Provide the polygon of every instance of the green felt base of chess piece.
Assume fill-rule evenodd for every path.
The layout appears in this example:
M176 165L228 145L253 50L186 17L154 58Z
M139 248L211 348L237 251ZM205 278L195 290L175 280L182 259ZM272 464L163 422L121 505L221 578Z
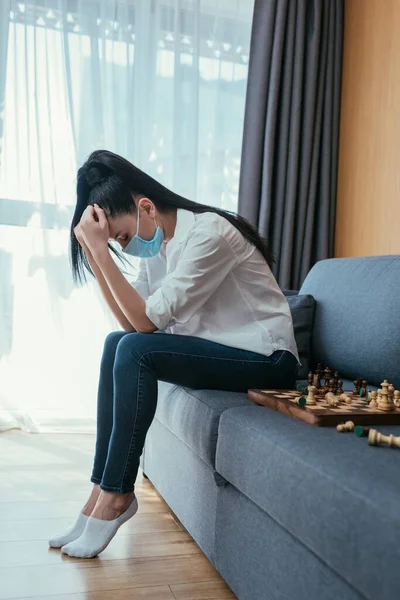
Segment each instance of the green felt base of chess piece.
M370 429L370 428L359 425L356 425L354 429L354 433L359 437L368 437Z
M299 398L298 401L299 406L303 407L305 406L307 401L305 397L303 396Z
M298 384L296 389L299 393L306 394L308 393L308 387L303 384Z

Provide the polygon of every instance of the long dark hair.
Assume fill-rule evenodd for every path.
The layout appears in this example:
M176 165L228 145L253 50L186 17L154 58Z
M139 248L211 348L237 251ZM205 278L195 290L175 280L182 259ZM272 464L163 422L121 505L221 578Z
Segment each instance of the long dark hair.
M244 237L260 251L270 267L274 261L272 254L266 242L249 222L239 215L217 208L191 201L173 192L120 156L106 150L97 150L92 153L77 173L77 201L70 229L70 255L74 282L81 282L86 280L85 269L93 274L84 252L75 235L74 230L87 206L96 204L109 213L111 217L123 214L136 212L134 196L147 197L152 201L160 212L166 212L172 209L180 208L196 213L213 212L225 218L242 233ZM110 250L122 259L123 257L116 249L109 244Z

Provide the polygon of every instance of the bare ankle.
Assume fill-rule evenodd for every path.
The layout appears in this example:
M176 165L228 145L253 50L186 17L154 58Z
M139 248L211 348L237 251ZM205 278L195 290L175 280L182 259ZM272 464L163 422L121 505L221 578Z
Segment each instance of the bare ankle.
M101 491L99 484L94 484L91 494L88 500L84 506L81 511L84 515L89 516L90 516L96 504Z

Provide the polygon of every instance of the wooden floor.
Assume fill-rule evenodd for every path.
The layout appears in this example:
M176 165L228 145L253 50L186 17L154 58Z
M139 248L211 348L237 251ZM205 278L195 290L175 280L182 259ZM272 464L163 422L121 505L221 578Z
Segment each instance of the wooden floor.
M89 494L92 485L89 480L91 471L95 438L91 435L59 434L29 434L16 430L0 433L0 599L23 598L66 600L223 600L236 598L208 560L149 482L139 475L136 488L140 509L135 517L123 525L108 547L99 557L92 559L77 559L64 555L58 550L49 548L47 539L64 531L74 520Z

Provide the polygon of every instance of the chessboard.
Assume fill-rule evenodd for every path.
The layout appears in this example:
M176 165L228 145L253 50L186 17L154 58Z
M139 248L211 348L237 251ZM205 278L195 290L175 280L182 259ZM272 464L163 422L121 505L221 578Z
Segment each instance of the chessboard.
M351 404L342 403L335 407L328 404L324 397L317 397L317 404L301 406L297 403L302 394L294 390L260 390L256 389L248 391L248 398L255 403L266 406L296 418L312 425L324 427L333 427L345 421L353 421L355 425L400 425L400 408L395 408L389 412L370 407L364 398L360 397L352 392L346 392L352 400Z

